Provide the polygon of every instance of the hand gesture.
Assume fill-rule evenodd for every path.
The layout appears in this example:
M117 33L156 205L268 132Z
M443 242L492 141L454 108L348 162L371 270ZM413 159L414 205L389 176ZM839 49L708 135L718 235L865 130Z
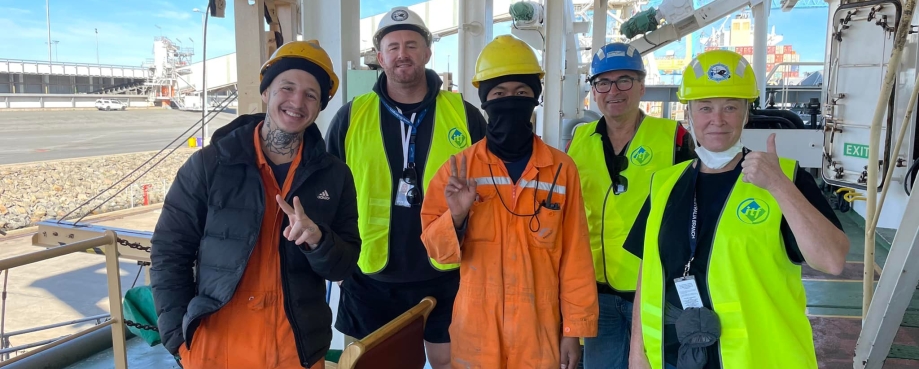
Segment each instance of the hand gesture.
M745 158L742 164L742 173L744 182L751 183L761 188L771 191L776 190L783 180L787 178L784 174L780 166L775 146L775 132L767 138L767 152L750 152Z
M450 159L451 173L448 183L444 190L447 203L453 217L454 226L460 226L464 221L476 197L476 183L474 179L467 178L467 168L466 157L463 156L458 170L455 156L451 155Z
M295 241L296 246L305 243L312 249L316 247L321 239L322 235L321 231L317 225L306 215L298 197L293 197L293 207L286 202L280 195L276 195L276 201L287 216L289 220L289 224L284 230L283 234L285 238L290 241Z

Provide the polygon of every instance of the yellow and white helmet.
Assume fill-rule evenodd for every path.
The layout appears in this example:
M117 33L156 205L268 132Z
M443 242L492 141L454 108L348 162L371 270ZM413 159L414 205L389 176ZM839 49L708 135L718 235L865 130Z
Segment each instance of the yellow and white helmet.
M422 34L425 39L427 46L431 45L433 36L426 26L422 17L407 7L403 6L393 8L383 16L373 37L373 42L375 49L380 50L381 41L384 35L392 31L406 29L414 30Z

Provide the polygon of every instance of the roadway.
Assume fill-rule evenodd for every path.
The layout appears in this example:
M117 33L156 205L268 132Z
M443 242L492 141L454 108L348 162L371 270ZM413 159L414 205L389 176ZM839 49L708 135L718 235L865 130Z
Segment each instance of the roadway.
M54 160L160 150L201 119L201 112L193 112L161 109L129 109L125 111L102 111L88 110L66 111L0 111L0 165L29 162ZM210 134L235 118L235 110L231 113L224 112L213 118L208 125ZM183 140L182 144L187 145L187 141Z

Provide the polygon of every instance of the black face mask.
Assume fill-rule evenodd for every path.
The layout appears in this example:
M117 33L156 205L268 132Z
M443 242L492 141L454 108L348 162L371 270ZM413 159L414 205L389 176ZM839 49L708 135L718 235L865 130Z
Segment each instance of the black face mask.
M481 105L488 115L488 122L486 134L486 145L489 150L504 161L512 162L531 156L533 144L533 126L529 119L538 103L537 98L524 96L510 96L487 101Z

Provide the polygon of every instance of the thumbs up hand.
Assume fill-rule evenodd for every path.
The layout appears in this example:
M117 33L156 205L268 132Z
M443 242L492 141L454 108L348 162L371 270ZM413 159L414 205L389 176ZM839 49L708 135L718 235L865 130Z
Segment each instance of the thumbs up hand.
M742 163L742 179L744 182L751 183L770 192L777 190L783 182L788 180L781 169L775 147L775 134L773 133L767 138L767 152L751 152L747 154Z

